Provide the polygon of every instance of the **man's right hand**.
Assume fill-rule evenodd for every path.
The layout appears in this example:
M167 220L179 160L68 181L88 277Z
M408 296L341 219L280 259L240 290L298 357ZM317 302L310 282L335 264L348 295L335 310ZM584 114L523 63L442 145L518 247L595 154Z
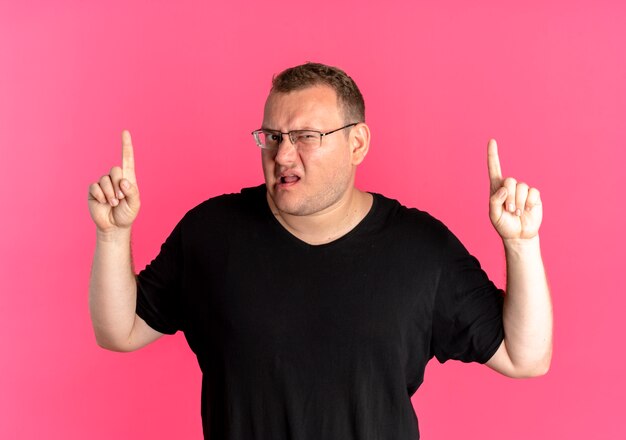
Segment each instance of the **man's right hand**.
M99 232L110 233L125 229L129 229L137 216L140 206L140 198L135 173L133 148L130 133L126 129L122 133L122 167L114 166L107 175L103 175L99 181L92 183L89 187L88 203L91 216Z
M135 174L133 150L130 133L124 129L122 133L122 167L115 166L97 182L91 184L89 188L88 204L91 216L97 227L97 238L90 280L89 295L89 304L96 340L101 347L115 351L132 351L142 347L163 335L150 327L136 312L137 289L136 278L132 265L130 235L131 227L140 209L140 199Z

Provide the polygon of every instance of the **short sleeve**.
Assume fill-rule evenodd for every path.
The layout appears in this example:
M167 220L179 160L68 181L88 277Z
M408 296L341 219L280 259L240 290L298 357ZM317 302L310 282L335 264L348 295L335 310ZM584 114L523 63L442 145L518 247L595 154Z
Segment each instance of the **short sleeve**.
M504 292L493 284L482 269L477 259L471 255L451 232L447 231L446 245L441 267L434 307L431 352L442 363L450 359L459 360L463 362L474 362L485 363L494 355L504 338L502 315Z
M143 269L137 276L137 296L136 313L152 328L162 333L173 334L180 330L182 270L183 264L183 256L181 238L181 224L179 223L162 245L159 253L156 258Z

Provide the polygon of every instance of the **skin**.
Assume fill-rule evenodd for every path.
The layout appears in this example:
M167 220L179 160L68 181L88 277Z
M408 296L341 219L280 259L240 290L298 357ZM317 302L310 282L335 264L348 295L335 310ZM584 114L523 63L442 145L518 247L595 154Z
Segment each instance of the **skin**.
M137 216L140 206L140 199L135 172L135 166L132 142L129 131L123 131L122 136L122 165L111 168L110 172L89 186L88 202L90 214L96 226L96 242L89 289L89 303L93 328L98 344L104 348L115 351L132 351L142 347L159 338L163 334L152 329L135 313L136 303L136 286L134 270L132 266L130 238L132 224Z
M490 204L489 214L491 222L503 241L507 266L507 283L503 317L505 338L499 349L487 363L489 367L507 376L519 378L540 376L548 371L551 361L552 351L553 317L550 293L542 260L538 233L543 217L543 208L539 191L511 177L503 178L496 141L492 139L488 144L487 160L490 185Z
M489 367L509 377L534 377L548 372L552 353L552 308L549 290L541 256L538 233L543 213L539 191L511 177L503 178L495 140L489 140L487 157L490 186L489 217L495 229L502 239L505 251L507 268L507 283L503 318L505 338L498 350L487 363ZM360 123L354 127L324 137L320 149L304 152L297 151L286 136L276 152L262 151L262 162L267 188L267 201L279 222L293 235L310 244L328 243L342 236L356 226L371 208L372 196L354 187L355 170L367 155L371 135L366 124ZM90 282L90 308L96 339L102 347L117 351L133 351L157 339L163 335L154 330L135 314L136 298L135 274L132 265L130 243L131 226L139 211L140 203L134 163L133 147L128 130L122 133L122 163L89 187L89 210L96 227L97 240ZM325 85L287 93L271 94L266 103L262 127L285 132L297 129L313 129L326 132L356 121L345 121L334 91ZM283 176L296 176L300 179L292 184L280 183Z
M370 135L366 124L362 123L324 137L321 146L315 150L299 152L285 135L277 151L262 150L262 163L267 189L268 202L276 217L287 230L305 242L312 244L327 243L347 233L366 215L372 205L372 195L355 188L354 181L357 167L364 159L368 151ZM324 132L330 131L355 121L346 121L338 103L335 91L327 86L317 86L291 92L270 94L265 105L263 128L286 132L299 129L312 129ZM291 184L281 184L281 176L298 176L300 180Z

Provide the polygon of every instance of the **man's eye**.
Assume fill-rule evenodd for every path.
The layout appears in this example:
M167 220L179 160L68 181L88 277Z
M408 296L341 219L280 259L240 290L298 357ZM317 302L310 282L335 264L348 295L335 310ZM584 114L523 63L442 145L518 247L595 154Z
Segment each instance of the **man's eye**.
M271 143L279 143L281 138L281 136L280 134L270 133L265 133L266 141L266 142Z
M303 133L298 133L297 138L299 140L307 141L308 140L312 140L316 139L317 135L316 133L312 132L301 132Z

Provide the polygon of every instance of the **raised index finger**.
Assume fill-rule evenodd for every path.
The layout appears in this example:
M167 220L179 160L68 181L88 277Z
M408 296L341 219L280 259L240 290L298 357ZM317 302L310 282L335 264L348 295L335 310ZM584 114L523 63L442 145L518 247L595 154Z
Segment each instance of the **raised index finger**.
M502 185L502 179L503 181L496 140L495 139L491 139L488 144L488 167L490 183L491 191L492 194L496 192Z
M135 176L135 172L134 155L131 137L128 130L124 130L122 133L122 165L123 177L127 179L132 183L136 183Z

